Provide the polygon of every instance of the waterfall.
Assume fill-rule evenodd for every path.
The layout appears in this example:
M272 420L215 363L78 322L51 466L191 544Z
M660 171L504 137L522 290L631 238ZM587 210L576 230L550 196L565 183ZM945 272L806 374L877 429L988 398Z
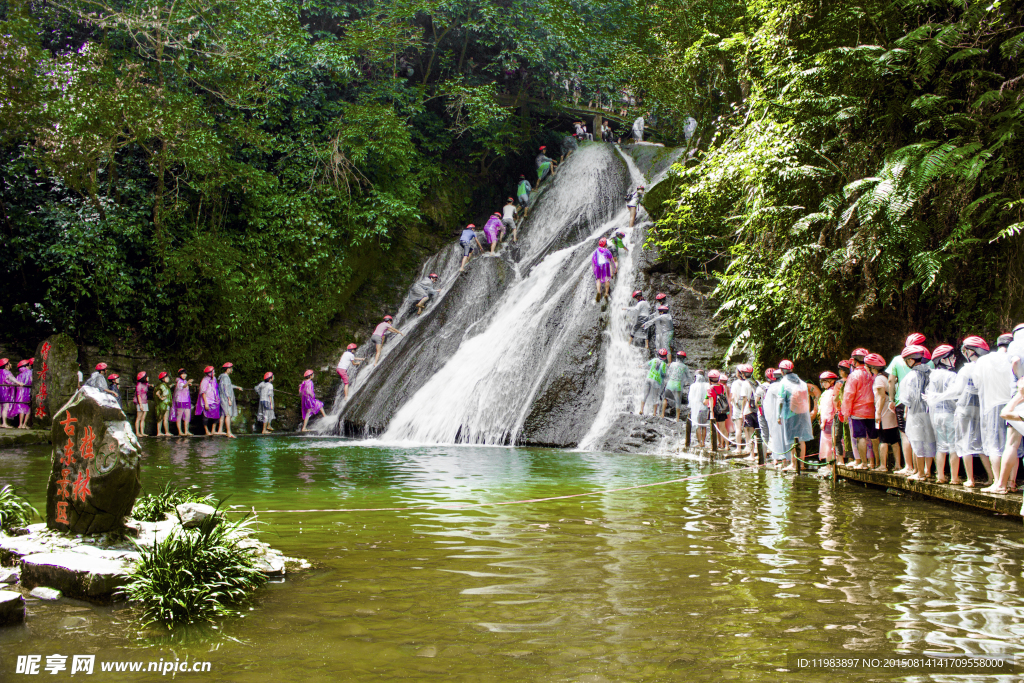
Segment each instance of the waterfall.
M631 158L610 144L585 144L532 196L530 216L520 223L518 245L507 238L496 254L473 258L464 274L457 273L462 250L455 244L424 263L423 274L434 270L441 275L442 292L421 317L406 311L393 323L406 334L386 343L379 366L361 369L351 387L348 403L336 399L331 418L315 426L322 432L336 430L340 419L350 434L379 434L382 441L405 443L528 443L564 446L595 444L619 412L633 410L643 375L643 351L629 346L625 310L637 281L644 224L631 229L623 198L628 188L646 180ZM599 238L616 229L623 230L629 251L619 253L619 273L613 281L612 298L597 305L590 260ZM356 355L373 357L372 346L366 345Z

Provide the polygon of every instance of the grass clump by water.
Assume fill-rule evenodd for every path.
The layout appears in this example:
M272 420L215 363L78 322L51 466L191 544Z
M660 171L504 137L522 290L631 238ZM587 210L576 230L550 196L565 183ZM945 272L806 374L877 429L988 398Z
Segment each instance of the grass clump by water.
M0 529L6 531L27 525L32 518L38 515L38 511L22 496L17 493L11 485L4 485L0 490Z
M253 549L238 545L254 520L248 517L235 522L224 521L219 513L212 515L194 529L176 529L162 541L151 546L137 546L142 558L133 566L121 594L129 600L138 604L146 623L161 622L169 627L177 624L207 621L234 613L232 607L245 601L258 588L266 582L266 577L256 566L257 558Z
M138 521L154 522L163 520L165 513L173 513L178 505L185 503L200 503L212 505L216 505L216 502L212 496L200 494L192 488L180 488L169 482L162 490L154 494L147 494L136 501L131 516Z

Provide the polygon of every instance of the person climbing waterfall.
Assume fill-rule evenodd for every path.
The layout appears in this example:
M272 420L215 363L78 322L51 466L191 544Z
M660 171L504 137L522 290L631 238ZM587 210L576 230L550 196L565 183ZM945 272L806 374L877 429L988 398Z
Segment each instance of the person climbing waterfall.
M299 392L301 399L301 411L303 422L301 431L306 433L309 418L318 413L323 417L326 417L323 402L317 399L313 379L314 371L311 369L307 369L304 374L304 379L299 386Z
M662 397L661 413L664 418L669 401L674 404L676 415L675 422L678 423L682 406L688 404L688 397L689 387L693 380L692 372L685 362L687 355L685 351L680 350L673 361L668 367L666 372L667 376L665 387Z
M671 350L674 339L674 322L667 305L661 304L657 310L658 315L650 318L643 325L643 329L647 330L653 327L655 330L655 344L656 348L665 348Z
M806 443L813 438L810 414L810 396L806 383L795 374L793 363L789 360L782 360L779 364L779 371L783 373L777 404L777 424L781 426L782 441L787 451L793 446L794 441L799 442L799 452L792 453L793 458L798 457L802 460L806 458ZM783 470L793 472L796 468L796 461L786 457L789 463Z
M524 174L520 174L516 193L519 204L523 209L523 218L525 219L528 214L529 208L530 196L533 188L526 178Z
M629 227L632 228L634 225L638 206L642 201L645 191L645 187L641 184L627 194L625 199L630 217Z
M192 406L190 394L190 388L193 383L187 376L185 369L181 368L178 372L174 390L170 420L176 423L178 436L193 436L190 430L190 425Z
M504 229L500 213L494 212L487 220L484 225L484 233L490 247L490 253L494 253L497 246L502 236Z
M273 383L274 377L273 373L268 371L264 375L263 381L258 384L254 387L254 391L257 395L258 399L258 404L256 418L256 423L262 425L261 434L267 434L275 430L271 427L271 423L275 418L274 388Z
M667 295L662 292L658 292L655 297L652 306L651 314L645 319L644 324L649 321L652 317L659 315L658 310L662 305L667 305ZM645 348L651 348L656 349L660 347L656 344L655 334L656 332L656 326L646 327L646 344Z
M668 350L662 347L657 353L656 357L647 362L647 374L644 386L644 391L641 401L639 414L644 415L645 406L649 401L654 407L654 416L658 416L658 411L661 406L661 396L666 377Z
M577 137L572 134L568 134L563 137L561 145L562 154L558 163L563 163L569 156L578 149Z
M374 366L378 364L382 348L386 340L389 333L397 334L404 336L403 333L391 325L393 318L389 315L385 315L382 322L377 325L370 339L376 345L376 352Z
M610 298L611 275L613 263L617 269L617 262L607 247L607 240L601 238L592 256L592 268L596 283L596 287L597 291L595 301L600 302L602 295L602 285L604 289L603 295L606 299Z
M432 272L427 276L413 286L410 293L410 300L415 306L417 310L417 315L421 315L429 302L441 292L436 287L439 276Z
M471 258L473 251L472 241L475 242L481 254L484 250L483 244L480 241L475 230L476 226L473 224L469 224L463 229L459 242L463 249L463 256L460 267L459 272L464 272L466 264Z
M349 372L354 366L361 364L366 358L359 358L355 357L354 352L358 347L355 343L350 343L339 360L336 370L343 384L344 398L347 401L350 383Z
M643 329L643 325L646 321L650 314L650 304L644 298L641 290L637 290L633 292L632 298L637 302L627 308L623 309L629 311L627 318L628 331L630 339L630 345L632 346L635 339ZM647 340L645 334L645 349Z
M508 197L507 202L503 207L501 220L505 228L506 234L512 234L513 243L517 242L517 226L515 218L517 211L514 201L512 197Z
M167 372L163 371L158 374L158 380L155 387L154 394L157 401L155 407L155 415L157 424L156 437L167 437L171 436L169 432L169 416L171 404L172 392L169 382L169 376Z
M218 377L218 389L220 397L221 417L219 431L228 438L236 438L232 431L232 419L239 414L234 385L230 377L233 371L233 363L225 362L222 366L223 373Z
M556 171L554 159L546 156L545 152L548 147L540 145L538 154L535 160L537 171L537 177L538 187L550 173L552 177Z
M929 477L936 450L936 440L927 405L923 398L929 383L931 370L926 364L930 359L930 354L924 346L915 344L903 348L901 355L910 369L901 381L900 394L900 403L904 406L905 430L913 448L915 468L915 472L908 476L908 480L923 481Z
M628 253L628 249L624 244L623 239L626 235L621 231L614 231L607 237L608 243L608 247L615 259L616 267L618 262L619 254L620 249ZM612 273L612 277L617 276L617 266Z
M137 375L133 401L136 407L136 414L134 424L134 428L136 436L147 436L145 433L145 421L149 408L148 401L150 385L148 381L148 377L146 371L140 371Z

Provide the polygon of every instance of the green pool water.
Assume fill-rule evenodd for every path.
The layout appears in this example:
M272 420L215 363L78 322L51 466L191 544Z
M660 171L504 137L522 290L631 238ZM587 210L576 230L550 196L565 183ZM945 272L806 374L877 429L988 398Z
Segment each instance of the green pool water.
M154 491L170 481L229 498L227 503L259 510L266 540L289 555L307 558L315 567L261 590L245 617L168 632L137 625L130 610L71 601L52 603L29 600L30 619L25 626L0 629L0 681L36 679L14 674L16 655L93 654L101 661L210 661L210 673L177 673L176 678L224 681L496 681L609 681L836 680L834 672L790 670L787 654L1024 653L1021 559L1024 536L1020 523L859 488L759 471L738 471L676 458L491 447L377 447L334 439L249 437L237 440L145 441L144 487ZM0 481L24 488L41 509L48 467L48 449L0 450ZM494 507L443 509L442 505L514 501L633 486L688 476L712 475L680 483L591 496ZM846 680L984 680L954 673L914 674L875 670L840 674ZM101 673L90 676L42 673L40 678L135 681L167 679L154 673ZM271 512L266 511L421 506L433 509L347 512Z

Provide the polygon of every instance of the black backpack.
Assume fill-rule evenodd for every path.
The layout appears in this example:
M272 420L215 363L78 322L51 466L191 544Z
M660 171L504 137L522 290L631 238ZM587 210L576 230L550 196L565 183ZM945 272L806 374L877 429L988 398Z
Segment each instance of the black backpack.
M724 391L716 396L713 410L715 414L729 414L729 404Z

